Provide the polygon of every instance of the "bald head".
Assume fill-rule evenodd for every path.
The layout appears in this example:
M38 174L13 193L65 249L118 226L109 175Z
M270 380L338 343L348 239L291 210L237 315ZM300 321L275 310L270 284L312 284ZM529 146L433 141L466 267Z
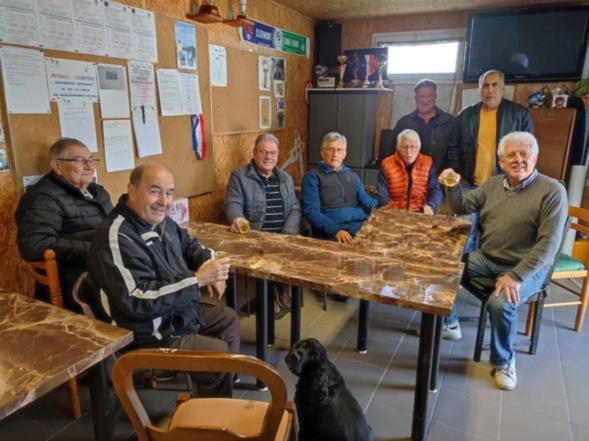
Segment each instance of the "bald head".
M164 220L167 212L172 206L175 187L174 179L170 171L164 166L157 164L144 164L137 167L132 171L128 188L128 205L137 215L151 226L155 226Z

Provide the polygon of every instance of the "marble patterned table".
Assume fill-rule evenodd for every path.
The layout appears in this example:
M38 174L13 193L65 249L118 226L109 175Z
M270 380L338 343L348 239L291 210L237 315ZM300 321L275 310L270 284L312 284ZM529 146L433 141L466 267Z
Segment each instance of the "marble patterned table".
M89 369L90 377L95 440L106 440L111 438L111 426L108 396L108 386L103 360L132 341L131 332L36 300L16 293L0 293L0 420L62 384L79 373Z
M191 234L208 247L227 252L231 258L232 271L254 277L261 281L271 280L316 290L341 294L360 299L360 312L358 346L359 351L366 350L369 302L379 302L422 312L413 421L412 440L425 440L428 391L437 389L437 377L442 318L449 315L458 289L463 269L461 258L470 227L470 220L456 217L436 216L429 217L396 209L382 208L374 211L350 245L298 236L290 236L254 231L242 236L230 232L229 227L216 224L190 222L187 226ZM257 283L257 322L256 341L258 358L266 359L268 299L264 284ZM293 295L293 321L299 320L299 299Z

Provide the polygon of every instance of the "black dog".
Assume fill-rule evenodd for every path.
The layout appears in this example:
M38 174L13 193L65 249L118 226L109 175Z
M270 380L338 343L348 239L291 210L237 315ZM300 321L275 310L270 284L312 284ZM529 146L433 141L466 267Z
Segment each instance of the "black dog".
M373 441L372 429L367 423L363 411L347 386L342 376L333 363L329 361L325 348L315 339L304 339L294 345L286 356L285 360L291 372L299 377L296 387L294 401L296 406L300 428L299 439L303 441Z

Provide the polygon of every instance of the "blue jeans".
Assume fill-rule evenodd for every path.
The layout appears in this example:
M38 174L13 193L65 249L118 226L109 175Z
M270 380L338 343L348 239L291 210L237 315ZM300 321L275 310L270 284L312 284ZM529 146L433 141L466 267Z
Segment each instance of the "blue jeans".
M490 313L491 329L490 354L490 362L493 367L502 367L510 363L514 356L513 344L517 331L517 325L518 319L517 308L520 304L525 303L530 296L538 292L546 278L548 269L544 268L520 284L519 290L520 300L519 304L507 303L504 294L495 297L493 293L488 305ZM496 279L512 269L512 266L496 264L487 258L481 251L477 251L468 254L462 280L467 280L474 277L486 277ZM445 320L445 324L452 327L459 323L454 304L450 316Z

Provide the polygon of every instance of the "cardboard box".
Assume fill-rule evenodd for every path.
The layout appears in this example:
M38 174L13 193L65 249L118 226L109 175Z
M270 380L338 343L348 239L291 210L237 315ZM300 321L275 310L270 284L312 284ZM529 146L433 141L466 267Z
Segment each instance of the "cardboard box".
M172 207L172 209L167 212L167 215L179 224L189 221L189 204L187 198L179 197L174 197L174 201Z

